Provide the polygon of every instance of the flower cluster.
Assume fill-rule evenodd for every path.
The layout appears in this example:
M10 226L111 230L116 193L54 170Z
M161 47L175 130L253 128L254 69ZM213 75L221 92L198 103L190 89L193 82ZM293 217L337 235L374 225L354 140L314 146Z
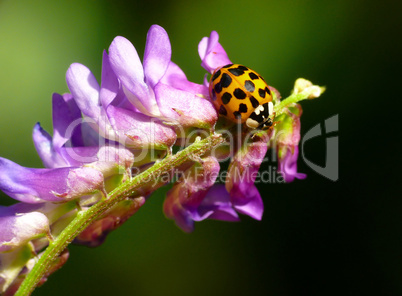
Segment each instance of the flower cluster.
M208 162L201 162L203 166L196 172L193 168L201 165L195 164L179 182L175 183L167 195L164 206L164 211L167 217L175 220L176 224L184 230L189 232L193 230L194 222L209 218L218 220L239 221L238 213L244 214L258 220L262 219L263 211L263 203L259 192L255 185L256 177L267 151L271 147L276 149L280 171L285 182L292 182L295 178L303 179L307 176L297 172L298 145L300 138L300 127L301 105L292 103L279 118L278 123L271 131L252 134L246 133L241 129L230 130L234 143L216 153ZM209 37L204 37L199 44L198 49L202 61L201 65L211 74L217 69L232 63L219 41L218 33L213 31ZM219 164L216 158L227 158L228 154L231 158L229 167L224 185L214 184L219 170ZM275 105L280 103L280 93L274 88L269 86L274 96ZM227 122L220 123L216 124L227 129ZM205 78L204 86L208 87L208 83Z
M0 189L6 194L19 202L9 207L0 206L0 293L12 294L32 267L36 257L48 246L79 213L108 198L109 193L164 158L171 156L173 146L184 147L220 130L216 128L224 126L209 98L208 81L201 85L188 81L185 74L171 59L171 47L167 33L159 26L153 25L148 32L143 61L139 57L134 46L125 37L115 37L108 50L103 53L102 72L100 84L88 68L80 64L72 64L67 71L66 80L70 93L52 95L53 137L37 123L33 130L33 142L45 168L27 168L0 157ZM297 172L298 143L300 138L300 124L301 106L295 103L284 108L274 128L266 132L257 132L251 136L240 128L232 126L233 138L241 140L227 143L200 157L191 158L181 166L182 172L166 196L163 212L185 231L193 231L195 221L210 219L239 221L238 212L259 220L264 212L261 196L254 183L255 177L269 147L276 148L280 170L286 183L306 176ZM145 184L133 195L121 201L108 210L74 239L76 243L94 246L101 244L108 233L120 225L141 207L152 192L168 181L156 179L153 185ZM224 49L218 41L218 33L212 32L210 36L202 39L198 48L203 67L212 74L215 69L231 63ZM220 170L219 160L231 158L225 184L215 184ZM67 260L68 252L64 251L50 270L55 270ZM280 94L272 87L275 105L280 104Z

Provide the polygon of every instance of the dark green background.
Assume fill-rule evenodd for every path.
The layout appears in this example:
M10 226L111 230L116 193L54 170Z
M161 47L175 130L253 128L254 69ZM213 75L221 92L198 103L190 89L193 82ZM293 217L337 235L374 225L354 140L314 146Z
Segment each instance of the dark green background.
M205 72L201 67L197 51L198 42L212 30L219 31L221 41L233 62L245 64L259 72L271 84L285 95L289 93L296 78L304 77L329 88L320 100L303 102L302 134L332 115L339 115L340 175L338 182L332 182L314 172L300 159L300 171L308 173L308 179L284 185L274 184L258 185L266 207L262 222L243 217L241 224L210 221L198 223L193 234L185 234L162 215L164 189L155 194L139 212L118 230L112 233L101 247L94 249L76 246L70 246L70 260L44 286L36 290L35 295L263 295L402 295L402 206L401 191L395 182L400 179L400 109L396 105L401 98L401 5L396 1L256 1L106 1L0 1L0 2L0 155L26 166L42 167L31 140L32 127L38 121L51 132L51 92L66 93L65 72L71 63L80 62L92 69L96 77L100 77L102 49L107 49L116 34L131 40L142 56L147 29L154 23L163 26L169 34L173 49L173 60L181 66L190 80L201 83ZM314 162L324 164L325 137L312 140L306 147L306 156ZM8 204L10 199L1 193L1 204Z

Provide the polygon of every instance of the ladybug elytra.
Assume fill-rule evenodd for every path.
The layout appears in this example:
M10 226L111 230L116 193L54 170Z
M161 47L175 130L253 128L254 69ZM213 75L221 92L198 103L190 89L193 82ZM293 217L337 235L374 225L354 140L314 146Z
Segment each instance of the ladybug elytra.
M237 123L245 123L248 128L255 129L268 129L273 125L274 113L271 92L266 82L259 74L247 67L237 64L229 64L215 70L211 77L209 87L210 95L213 102L220 115L224 116L230 120Z

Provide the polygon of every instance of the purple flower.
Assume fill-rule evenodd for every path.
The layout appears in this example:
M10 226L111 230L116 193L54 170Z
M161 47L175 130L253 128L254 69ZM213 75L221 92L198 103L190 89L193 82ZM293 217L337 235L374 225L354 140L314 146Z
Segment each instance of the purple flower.
M88 167L68 167L52 169L39 169L23 167L7 159L0 158L0 188L4 193L17 200L28 203L40 203L46 201L51 201L55 202L64 201L101 191L104 192L104 178L101 172L96 169Z
M212 74L215 69L219 68L228 64L233 64L229 59L227 54L222 46L219 42L219 36L216 31L212 31L209 37L205 37L199 42L198 49L199 55L202 61L201 65L205 69Z
M263 203L258 190L254 184L258 175L259 168L264 158L268 148L267 144L269 140L269 135L266 134L260 138L255 136L250 143L245 143L234 156L230 164L226 181L226 188L230 195L233 206L240 213L245 214L257 220L261 220L263 212Z
M57 94L53 94L53 128L54 132L52 137L42 128L39 123L35 125L33 132L33 139L36 149L46 168L56 168L87 165L91 163L92 168L97 163L100 171L106 175L111 171L121 167L126 170L132 166L133 162L133 154L127 149L117 143L109 141L99 136L91 127L89 123L81 118L81 112L73 98L70 94L61 95Z
M160 120L155 119L142 113L128 104L122 90L119 89L119 81L110 66L109 57L104 52L103 61L102 84L99 86L94 76L89 69L80 64L72 64L67 72L67 83L72 94L77 104L88 121L95 130L102 136L110 140L119 142L129 148L145 148L166 149L172 145L176 139L176 135L172 128L163 125Z
M262 218L263 210L263 203L260 195L254 183L258 174L259 169L269 146L274 142L277 146L277 150L279 161L279 169L287 182L293 181L294 178L305 178L305 174L297 173L298 144L300 139L300 121L301 109L298 104L293 108L289 108L288 114L282 116L272 130L267 133L260 132L258 137L252 138L250 143L245 143L235 154L230 165L226 182L226 188L230 195L230 202L234 209L240 213L248 215L259 220ZM198 51L202 61L201 65L210 73L223 66L232 63L219 41L218 32L212 31L209 37L204 37L199 44ZM275 88L269 87L274 94L274 103L279 103L280 95ZM244 139L242 134L237 134L236 137L240 137ZM208 81L203 84L207 85Z
M212 219L228 221L238 221L239 219L237 212L248 215L254 219L261 220L263 212L263 205L261 197L254 183L260 166L266 154L269 137L266 136L261 138L255 138L253 142L244 145L235 155L230 165L225 186L221 185L213 185L219 172L219 165L217 161L214 157L209 157L202 161L202 167L198 164L194 165L186 171L182 177L173 187L168 193L164 205L164 212L167 217L175 220L176 224L186 232L191 232L194 228L194 222L206 219Z
M210 101L203 98L208 92L207 88L203 86L188 82L184 74L178 66L171 62L171 50L169 38L165 30L161 26L153 25L148 32L144 56L143 66L134 47L128 40L123 37L116 37L109 48L109 58L111 66L122 86L124 93L129 101L140 111L147 115L160 118L167 121L175 122L185 127L211 128L215 123L217 119L217 113Z
M164 212L167 217L175 220L176 224L186 232L191 232L194 227L194 221L201 221L208 218L231 221L237 221L238 217L230 204L228 192L221 194L223 190L215 189L210 189L217 177L220 169L219 164L214 157L207 157L200 163L196 163L186 170L178 181L174 184L172 189L167 194L164 204Z
M38 153L44 163L45 167L50 168L64 167L70 164L63 158L61 150L64 145L70 140L71 145L80 146L84 146L82 132L79 124L73 124L76 123L81 122L81 112L70 94L66 94L62 96L58 94L53 94L52 98L53 114L53 127L54 133L53 138L45 131L41 128L39 122L35 125L33 133L33 140ZM92 138L86 135L87 139ZM70 133L67 132L70 128Z
M230 195L227 191L224 185L220 184L216 184L210 188L199 206L195 212L194 210L193 219L195 221L201 221L205 219L211 219L224 221L235 222L240 220L237 213L232 204Z

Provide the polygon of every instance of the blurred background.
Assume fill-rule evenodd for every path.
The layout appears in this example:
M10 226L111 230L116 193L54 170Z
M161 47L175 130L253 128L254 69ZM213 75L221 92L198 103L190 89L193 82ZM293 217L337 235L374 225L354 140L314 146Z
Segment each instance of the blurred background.
M0 155L27 167L43 167L31 141L32 128L38 120L46 130L51 131L51 96L53 92L66 93L65 72L71 63L78 62L86 65L100 78L102 50L107 49L116 34L130 39L142 57L147 31L152 24L159 24L167 30L172 44L174 61L183 69L191 81L201 83L205 72L200 66L197 48L199 40L215 29L220 35L220 40L233 62L244 64L257 71L284 96L288 95L296 78L303 77L327 87L327 91L319 100L303 102L302 136L310 129L333 115L339 115L339 131L330 135L339 137L339 179L334 182L316 173L300 158L299 171L307 173L308 179L287 184L258 184L266 206L262 222L243 217L241 223L206 221L197 224L193 234L185 234L162 214L163 198L168 188L163 188L153 195L143 208L119 229L111 234L103 245L94 249L78 246L70 246L70 258L65 266L53 275L45 285L35 291L34 295L214 295L396 295L402 295L402 202L400 184L395 183L400 179L400 122L396 102L400 101L401 65L401 25L402 1L322 1L304 0L261 1L255 0L205 1L105 1L44 1L0 0ZM325 136L313 139L306 143L304 153L311 162L325 166ZM12 200L0 192L0 204L10 204Z

